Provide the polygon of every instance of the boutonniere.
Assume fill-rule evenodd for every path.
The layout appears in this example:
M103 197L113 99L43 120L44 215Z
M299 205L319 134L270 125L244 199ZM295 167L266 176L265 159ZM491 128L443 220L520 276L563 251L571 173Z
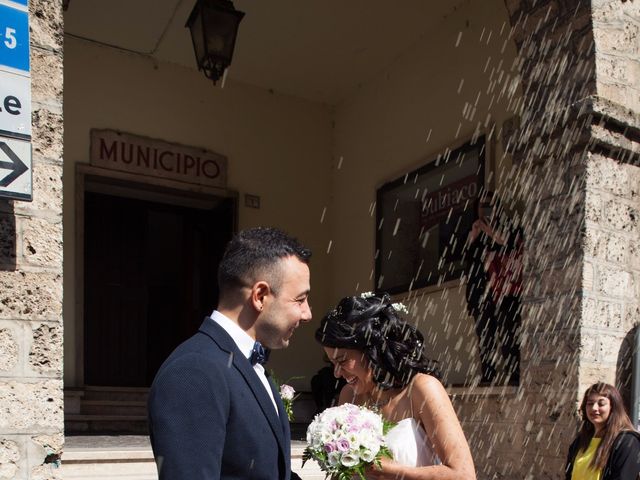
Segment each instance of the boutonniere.
M293 402L297 396L295 389L291 386L283 383L280 387L279 391L284 407L285 411L290 422L294 420L293 409L292 411Z
M294 388L286 383L281 383L275 375L271 370L270 375L273 380L278 391L284 406L285 411L290 422L294 420L293 409L293 403L298 396ZM300 379L304 378L300 376L298 377L292 377L285 381L288 381Z

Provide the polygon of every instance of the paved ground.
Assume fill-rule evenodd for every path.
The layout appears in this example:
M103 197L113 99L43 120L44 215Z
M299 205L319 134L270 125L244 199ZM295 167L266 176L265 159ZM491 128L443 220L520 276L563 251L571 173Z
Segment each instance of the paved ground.
M65 438L65 451L80 450L98 450L102 451L115 450L132 450L151 449L149 438L148 436L120 435L109 436L103 435L97 435L95 436L69 436ZM301 448L305 446L305 442L294 437L292 441L292 447L297 448Z

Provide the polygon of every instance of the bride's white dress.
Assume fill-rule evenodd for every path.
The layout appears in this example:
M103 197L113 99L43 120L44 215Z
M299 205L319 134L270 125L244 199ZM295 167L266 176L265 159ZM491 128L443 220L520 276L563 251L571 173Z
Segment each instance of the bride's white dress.
M421 424L415 418L411 417L400 421L387 433L386 438L387 444L393 455L394 460L404 465L411 466L422 466L437 465L441 463L433 449L426 433Z

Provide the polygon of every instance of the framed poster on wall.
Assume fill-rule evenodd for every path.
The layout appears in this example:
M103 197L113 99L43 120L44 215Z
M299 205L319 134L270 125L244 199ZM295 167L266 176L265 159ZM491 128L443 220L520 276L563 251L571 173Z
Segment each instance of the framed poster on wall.
M475 204L477 198L484 188L485 150L485 137L480 137L474 142L469 142L454 150L447 149L444 153L438 155L422 167L383 185L377 192L376 213L377 217L376 248L376 290L395 294L442 283L460 277L463 272L463 251L467 236L476 217Z

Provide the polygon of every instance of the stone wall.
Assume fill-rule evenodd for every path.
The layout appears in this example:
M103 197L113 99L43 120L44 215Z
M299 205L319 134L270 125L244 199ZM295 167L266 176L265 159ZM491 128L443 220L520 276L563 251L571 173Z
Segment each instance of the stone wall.
M617 385L628 400L630 392L633 336L640 319L640 170L640 44L640 1L593 0L592 15L596 64L597 95L589 104L591 122L589 130L590 140L586 163L585 271L581 340L580 377L580 392L595 381L602 380Z
M512 37L518 47L519 59L513 67L521 76L522 103L514 106L516 125L506 139L514 162L509 193L524 205L523 223L526 241L525 291L523 303L521 383L520 388L466 393L456 397L454 401L470 441L480 479L563 479L563 465L569 443L578 422L577 407L587 385L602 379L625 388L624 382L629 378L631 331L640 319L638 300L639 289L640 179L639 164L638 70L638 2L618 0L505 0L511 19Z
M55 462L63 447L62 323L62 152L63 120L62 109L63 75L63 29L62 2L55 0L30 0L32 123L33 202L0 200L0 479L59 479Z

